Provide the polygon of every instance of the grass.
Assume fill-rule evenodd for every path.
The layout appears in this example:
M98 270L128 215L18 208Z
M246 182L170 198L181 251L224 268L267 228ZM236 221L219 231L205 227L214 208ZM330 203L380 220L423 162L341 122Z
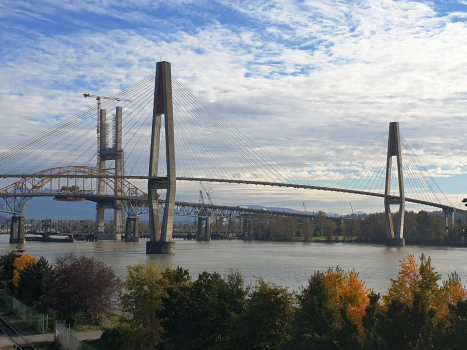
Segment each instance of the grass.
M112 326L116 326L120 324L121 322L121 317L123 316L117 315L110 315L109 318L110 323L111 321Z
M89 346L95 349L96 350L106 350L108 349L104 347L100 344L99 339L95 339L93 340L87 339L89 340L83 340L82 343L84 343Z

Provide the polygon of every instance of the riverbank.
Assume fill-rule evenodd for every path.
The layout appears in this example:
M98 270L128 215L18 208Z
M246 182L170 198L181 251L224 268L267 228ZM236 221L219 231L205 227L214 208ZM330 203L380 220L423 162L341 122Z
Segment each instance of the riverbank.
M370 244L380 244L384 245L386 241L386 238L378 239L365 239L360 237L354 236L334 236L330 237L326 236L321 236L317 237L311 237L310 239L306 240L300 237L296 237L292 240L283 240L261 239L255 241L280 242L291 242L314 243L347 243ZM442 247L452 247L467 248L467 243L462 245L436 242L419 240L415 239L405 239L405 244L409 246L419 246Z

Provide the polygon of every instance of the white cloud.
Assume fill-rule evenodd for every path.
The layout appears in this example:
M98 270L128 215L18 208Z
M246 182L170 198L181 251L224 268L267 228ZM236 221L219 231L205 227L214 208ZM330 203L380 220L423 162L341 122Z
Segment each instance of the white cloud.
M175 75L280 163L294 171L298 178L306 178L305 172L313 170L323 180L334 171L325 166L339 161L348 152L355 151L386 130L389 121L400 121L402 133L424 164L436 166L427 173L436 177L465 173L467 140L461 136L467 103L467 49L465 42L467 27L463 22L450 22L450 16L439 16L429 4L406 1L372 0L348 4L329 1L284 2L280 1L238 1L220 2L235 14L260 23L255 27L224 23L216 17L193 30L180 29L166 33L162 26L138 28L138 22L167 23L168 19L155 18L146 12L169 3L144 1L126 2L49 1L38 9L34 2L3 2L3 7L12 9L2 17L30 17L38 21L50 21L49 16L65 11L70 16L85 11L125 20L134 24L132 29L106 30L80 29L68 35L32 33L26 27L1 36L9 45L1 60L0 117L10 130L0 143L0 148L5 149L55 123L55 116L72 115L95 102L81 98L82 93L111 94L150 73L159 57L171 61ZM212 5L181 1L169 4L176 12L188 4L202 12L203 6L209 9ZM242 174L243 177L253 178L253 174Z

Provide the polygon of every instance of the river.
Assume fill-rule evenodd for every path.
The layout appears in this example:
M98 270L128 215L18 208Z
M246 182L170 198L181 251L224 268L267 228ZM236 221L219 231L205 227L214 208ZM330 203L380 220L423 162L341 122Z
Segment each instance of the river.
M339 267L345 270L355 269L370 288L380 293L386 293L392 278L396 278L399 268L399 261L409 254L419 256L423 253L432 258L432 264L444 279L450 273L456 271L462 279L463 283L467 284L467 248L420 246L409 246L402 248L373 244L280 242L250 241L230 240L203 242L176 240L176 255L145 255L146 240L139 243L115 242L110 241L61 243L27 242L24 246L25 252L36 257L45 256L50 262L57 256L63 255L68 252L83 253L96 258L113 267L116 273L124 279L127 265L151 262L164 267L174 267L181 266L189 270L194 279L203 271L226 273L231 269L240 271L244 276L247 283L254 283L255 277L261 277L265 280L295 290L306 284L310 276L316 271L324 271L329 267ZM15 245L8 243L9 235L0 235L0 255L15 248Z

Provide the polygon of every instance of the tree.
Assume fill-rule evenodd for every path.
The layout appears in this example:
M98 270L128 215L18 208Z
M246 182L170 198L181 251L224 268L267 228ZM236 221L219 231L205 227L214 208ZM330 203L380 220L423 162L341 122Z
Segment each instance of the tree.
M258 279L256 285L246 301L241 315L234 316L229 338L229 349L268 349L277 347L281 344L287 344L290 339L291 326L294 313L294 306L293 295L285 288L277 286L271 283L266 283L263 279Z
M46 282L47 294L47 302L49 306L59 311L64 315L73 319L82 319L86 321L96 321L99 315L105 314L112 311L119 295L121 284L120 280L115 274L112 268L101 261L84 255L77 255L73 253L69 253L64 256L56 258L52 266L52 270L49 277Z
M26 254L15 259L13 265L13 269L14 267L12 282L15 287L18 287L19 283L21 279L21 273L28 268L30 264L36 262L35 258L32 255Z
M313 346L329 349L335 348L334 339L341 326L341 316L333 295L326 282L324 273L316 272L310 279L307 287L302 289L301 292L296 294L297 304L297 309L294 321L292 334L293 338L289 348L300 349L309 349Z
M18 245L15 250L12 250L11 252L4 254L0 256L0 281L4 283L7 288L9 287L13 278L14 274L14 268L13 264L16 259L21 256L24 251L21 245Z
M326 220L323 226L323 235L327 236L328 238L328 240L332 240L332 238L334 234L334 232L337 227L336 223L332 220Z
M163 309L158 313L158 317L164 320L162 324L165 332L163 343L165 348L172 349L210 349L225 348L227 340L227 334L231 323L232 317L242 312L248 290L244 288L241 274L231 271L224 280L219 273L202 272L197 280L191 283L171 283L167 291L168 296L163 303ZM172 277L168 277L176 282Z
M313 228L309 219L304 219L302 222L302 227L303 237L304 241L309 241L310 239L313 235Z
M396 279L392 280L388 295L383 296L384 303L383 307L384 313L380 321L379 333L383 342L392 349L407 348L449 348L446 336L449 326L446 319L450 307L466 299L466 292L457 275L451 275L441 288L438 283L442 277L434 269L431 264L431 259L422 254L420 258L420 266L416 262L414 256L410 255L401 261L401 270Z
M18 287L16 290L16 294L23 300L27 303L31 303L39 301L43 301L46 293L45 285L44 284L51 272L51 267L47 260L43 256L39 260L31 262L28 267L22 272Z
M143 347L149 349L155 347L159 342L163 333L163 329L160 318L156 314L161 311L162 307L163 298L167 297L167 280L162 278L162 270L154 265L146 264L138 264L136 265L127 267L128 274L124 284L125 291L121 299L123 310L131 315L126 320L131 326L132 332L125 328L124 330L131 335L126 340L126 345L128 349L132 343L134 348ZM186 281L189 282L189 275Z

